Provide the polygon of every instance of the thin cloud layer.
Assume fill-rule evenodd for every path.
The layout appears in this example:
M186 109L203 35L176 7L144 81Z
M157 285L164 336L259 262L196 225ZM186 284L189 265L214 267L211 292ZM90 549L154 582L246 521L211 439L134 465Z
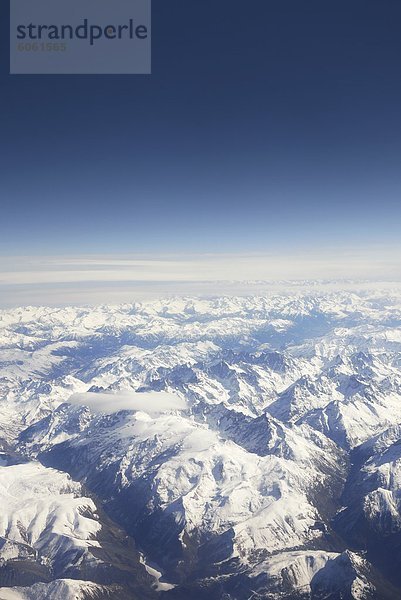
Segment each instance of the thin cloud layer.
M132 391L124 391L115 393L100 392L98 393L90 392L73 394L67 401L72 404L89 406L90 410L96 413L113 413L122 410L142 411L151 415L155 415L171 411L180 411L186 409L186 401L174 394L166 392L146 392L140 393Z
M342 280L401 281L401 247L373 247L367 248L323 249L319 251L254 254L196 254L187 256L179 255L116 256L0 257L0 307L30 304L59 305L131 302L164 295L231 294L247 293L246 288L250 282L264 283L313 280L337 281ZM249 293L256 293L256 289L248 289Z

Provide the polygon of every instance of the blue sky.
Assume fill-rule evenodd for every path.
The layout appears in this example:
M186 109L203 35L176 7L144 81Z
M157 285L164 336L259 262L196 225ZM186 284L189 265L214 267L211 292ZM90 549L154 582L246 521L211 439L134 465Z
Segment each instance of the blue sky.
M1 112L0 123L1 175L0 182L1 222L0 253L4 256L106 255L156 253L185 255L189 253L320 253L328 249L398 248L401 217L401 5L396 2L379 3L375 0L339 0L334 2L283 0L253 0L250 4L233 0L190 2L153 0L153 75L145 76L8 76L7 58L7 7L1 3L2 48L0 55Z

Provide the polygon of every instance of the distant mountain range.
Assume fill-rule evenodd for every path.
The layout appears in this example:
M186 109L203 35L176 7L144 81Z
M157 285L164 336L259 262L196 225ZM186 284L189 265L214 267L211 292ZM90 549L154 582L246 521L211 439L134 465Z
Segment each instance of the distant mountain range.
M388 289L384 291L278 293L263 297L178 298L115 306L55 308L26 307L0 311L0 600L103 600L395 600L401 597L401 295Z

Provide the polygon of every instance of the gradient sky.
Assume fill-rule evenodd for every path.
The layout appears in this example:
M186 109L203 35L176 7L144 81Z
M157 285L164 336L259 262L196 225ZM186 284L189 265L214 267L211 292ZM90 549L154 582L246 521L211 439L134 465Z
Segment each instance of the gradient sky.
M153 0L153 75L147 76L8 76L8 3L1 2L0 101L0 185L1 219L0 254L23 255L219 252L319 251L328 246L332 248L398 244L401 217L401 5L399 0L250 0Z

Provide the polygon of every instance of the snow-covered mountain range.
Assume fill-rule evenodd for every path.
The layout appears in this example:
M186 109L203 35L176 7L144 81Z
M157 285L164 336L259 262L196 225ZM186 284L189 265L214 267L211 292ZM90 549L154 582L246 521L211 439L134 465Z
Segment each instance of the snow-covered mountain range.
M115 306L55 308L28 307L0 311L0 599L72 599L260 600L393 600L401 597L401 296L398 289L384 291L298 291L261 297L178 298Z

